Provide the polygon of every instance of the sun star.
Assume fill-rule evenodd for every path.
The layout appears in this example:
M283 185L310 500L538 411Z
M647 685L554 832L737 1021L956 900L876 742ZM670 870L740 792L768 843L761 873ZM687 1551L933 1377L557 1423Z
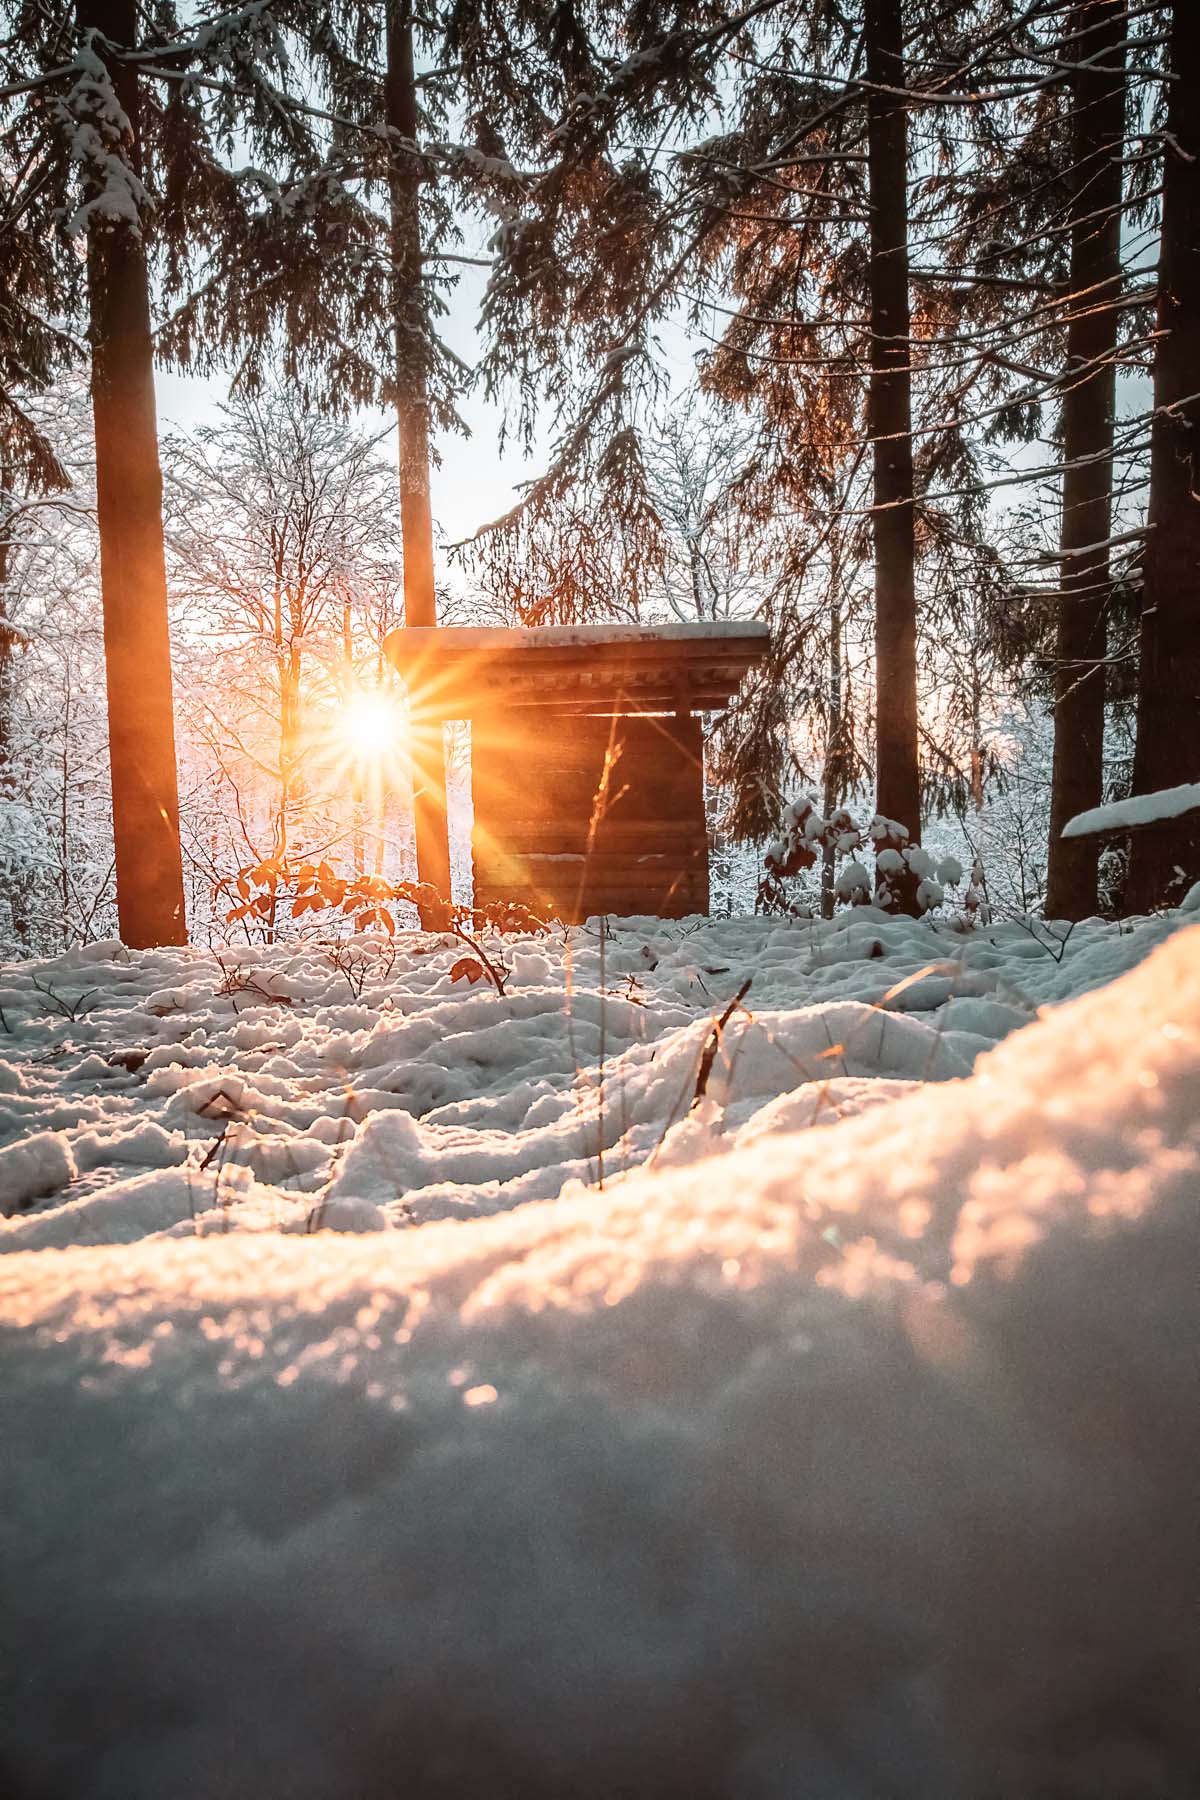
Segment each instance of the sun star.
M355 694L344 703L339 716L339 730L348 748L358 760L366 762L383 758L393 751L405 727L401 706L395 698L380 690L363 690Z

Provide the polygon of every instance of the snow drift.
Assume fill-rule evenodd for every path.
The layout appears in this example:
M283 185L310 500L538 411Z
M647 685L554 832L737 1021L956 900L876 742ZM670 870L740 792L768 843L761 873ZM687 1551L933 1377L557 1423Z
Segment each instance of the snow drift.
M1183 911L1124 930L1098 919L1074 929L1016 921L973 932L861 909L835 920L624 920L601 940L595 928L507 946L512 978L505 996L451 978L462 946L410 932L381 957L379 942L128 954L118 943L98 943L43 964L10 965L0 979L0 1252L135 1240L159 1232L389 1228L494 1213L654 1162L660 1166L733 1148L742 1133L840 1118L903 1093L904 1084L965 1076L977 1057L1050 1003L1111 979L1186 921ZM753 988L726 1028L700 1119L688 1115L713 1022L749 974Z
M5 1447L0 1542L5 1596L0 1758L6 1794L94 1800L351 1800L416 1796L860 1800L1188 1800L1199 1790L1194 1289L1200 1249L1200 929L1179 931L1121 980L1048 1012L979 1059L970 1077L902 1087L868 1110L815 1130L776 1129L813 1084L756 1104L726 1140L716 1098L682 1122L679 1167L649 1167L494 1216L363 1235L267 1229L11 1254L0 1263ZM244 1168L236 1211L283 1203ZM1080 951L1107 971L1141 939Z

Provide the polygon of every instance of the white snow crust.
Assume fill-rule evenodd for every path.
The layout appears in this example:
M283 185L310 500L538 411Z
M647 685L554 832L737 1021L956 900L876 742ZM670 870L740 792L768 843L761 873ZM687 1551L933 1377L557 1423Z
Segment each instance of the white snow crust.
M519 967L507 996L448 979L460 946L414 934L357 985L320 947L130 953L110 944L0 974L0 1157L11 1156L0 1267L0 1760L6 1794L93 1800L392 1800L396 1796L730 1800L1188 1800L1199 1790L1195 1282L1200 1250L1200 928L1178 913L1134 925L950 927L860 910L839 921L629 921L508 947ZM754 980L692 1105L711 1025L748 974Z
M1062 838L1070 838L1112 832L1168 821L1200 809L1200 783L1191 783L1128 798L1090 809L1073 817L1063 828Z

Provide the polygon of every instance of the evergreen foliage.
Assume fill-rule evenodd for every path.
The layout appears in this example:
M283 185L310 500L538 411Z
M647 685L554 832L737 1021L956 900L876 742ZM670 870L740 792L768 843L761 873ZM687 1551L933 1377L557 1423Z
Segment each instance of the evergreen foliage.
M1117 897L1093 842L1060 838L1079 807L1200 776L1198 592L1196 146L1188 103L1198 32L1184 0L955 1L935 11L905 0L760 0L739 8L659 0L439 0L418 10L406 0L259 0L205 14L191 5L80 2L63 10L9 0L0 47L0 596L0 754L16 703L29 532L78 462L36 397L91 366L119 891L126 935L144 942L182 931L165 577L151 358L195 374L227 373L241 404L273 406L281 383L302 415L386 406L398 415L405 618L435 619L430 469L472 383L508 408L508 428L527 446L553 438L547 464L508 514L456 550L464 581L491 615L527 623L759 614L772 624L772 654L709 739L732 836L763 842L798 781L818 791L824 818L874 785L876 809L918 841L923 820L950 810L966 830L1004 785L1014 705L1053 706L1047 906L1071 919ZM1145 908L1200 874L1194 831L1184 824L1138 836L1125 899ZM491 221L481 366L466 368L441 331L480 219ZM418 807L418 856L449 885L440 776ZM694 382L676 374L680 344L693 353Z

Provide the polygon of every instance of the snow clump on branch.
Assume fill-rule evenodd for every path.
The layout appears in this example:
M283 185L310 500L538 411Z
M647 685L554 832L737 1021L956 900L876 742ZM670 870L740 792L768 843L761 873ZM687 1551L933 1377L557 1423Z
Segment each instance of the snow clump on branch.
M852 905L873 904L887 911L912 910L921 915L944 903L946 890L962 881L963 867L953 855L936 859L920 846L909 843L907 829L897 821L876 814L861 828L846 808L838 808L825 819L810 796L803 795L784 809L780 833L768 847L764 859L766 872L757 891L760 911L792 911L783 883L787 878L815 865L819 855L831 853L835 860L847 859L832 885L836 899ZM875 850L875 883L855 853L870 846Z

